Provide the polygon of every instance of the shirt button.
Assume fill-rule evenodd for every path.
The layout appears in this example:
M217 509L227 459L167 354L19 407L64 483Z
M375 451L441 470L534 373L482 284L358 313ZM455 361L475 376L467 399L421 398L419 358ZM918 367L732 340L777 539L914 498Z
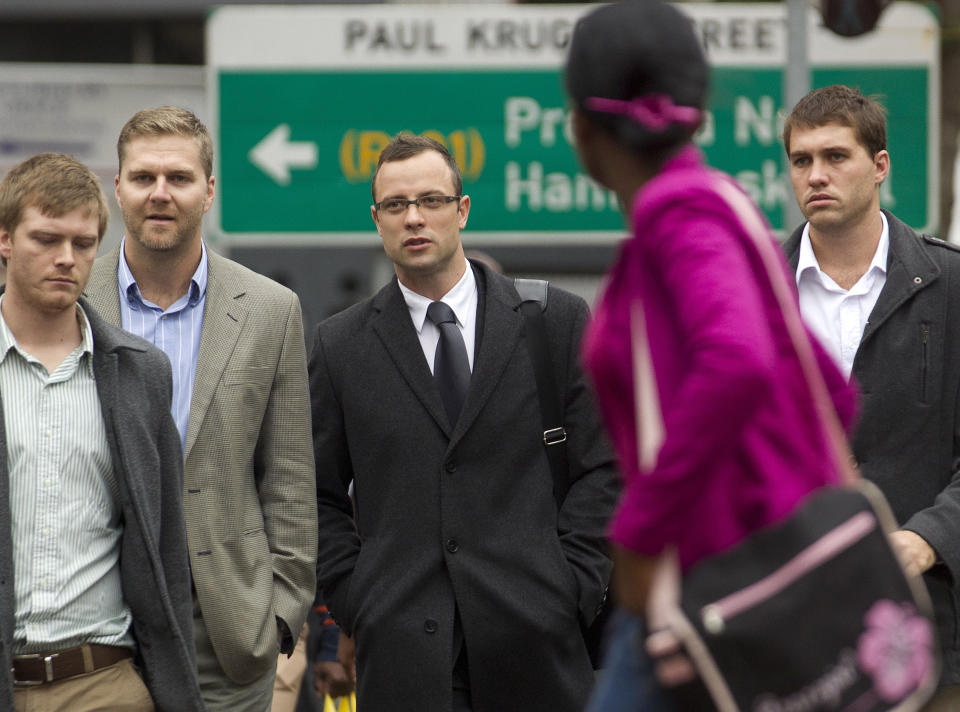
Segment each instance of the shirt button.
M458 542L454 539L448 539L446 543L446 550L450 553L455 553L459 550L459 546Z
M424 631L429 634L435 634L438 629L438 624L436 620L430 619L426 619L424 623Z
M44 436L49 438L52 434L52 430L48 429L44 431Z

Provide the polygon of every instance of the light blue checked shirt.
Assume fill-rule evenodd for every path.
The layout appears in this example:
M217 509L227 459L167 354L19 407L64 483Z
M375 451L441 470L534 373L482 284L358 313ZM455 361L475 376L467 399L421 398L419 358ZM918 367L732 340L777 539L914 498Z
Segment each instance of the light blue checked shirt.
M190 410L202 329L208 274L208 261L206 248L203 244L201 260L192 278L188 292L165 310L144 299L126 261L122 243L118 268L118 283L120 295L121 323L123 329L145 339L164 351L171 363L173 386L172 414L180 435L182 448L185 449Z
M131 614L123 598L118 562L122 529L118 487L109 449L91 362L94 347L91 330L82 309L78 306L83 340L52 373L19 346L0 314L0 387L6 431L13 549L15 603L13 653L27 654L91 643L135 647L130 630Z

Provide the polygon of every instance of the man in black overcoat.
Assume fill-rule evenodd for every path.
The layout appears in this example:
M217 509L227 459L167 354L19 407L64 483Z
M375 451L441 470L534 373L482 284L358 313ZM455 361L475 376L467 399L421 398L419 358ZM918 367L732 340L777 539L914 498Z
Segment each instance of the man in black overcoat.
M583 708L594 678L580 627L590 623L603 599L610 570L603 531L618 495L613 460L579 364L580 337L589 313L583 300L551 286L544 315L567 437L569 490L558 508L544 442L536 382L514 283L482 265L465 260L460 238L471 208L455 160L441 143L402 133L383 152L373 180L373 219L398 276L374 296L320 324L309 364L319 512L319 584L333 617L355 641L358 705L364 712L442 710L576 712ZM433 312L450 309L445 319Z

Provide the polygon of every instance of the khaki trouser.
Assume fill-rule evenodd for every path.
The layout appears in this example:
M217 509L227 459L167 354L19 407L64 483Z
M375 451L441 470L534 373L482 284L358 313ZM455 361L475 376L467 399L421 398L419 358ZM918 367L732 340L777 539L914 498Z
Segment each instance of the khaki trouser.
M288 658L285 654L279 655L273 691L272 712L294 712L297 703L307 666L306 641L309 627L304 623L292 655Z
M107 667L63 680L36 686L14 687L14 703L16 712L154 712L155 708L150 695L131 659L125 659Z

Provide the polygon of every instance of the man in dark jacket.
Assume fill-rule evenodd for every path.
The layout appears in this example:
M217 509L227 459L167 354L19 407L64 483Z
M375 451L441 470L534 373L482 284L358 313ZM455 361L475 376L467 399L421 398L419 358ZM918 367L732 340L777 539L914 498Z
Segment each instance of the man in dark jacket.
M874 101L847 87L834 86L814 91L799 102L785 122L784 139L795 195L808 222L793 233L784 246L790 263L796 270L801 310L806 322L861 390L861 414L852 445L861 473L879 486L889 500L901 528L892 535L892 543L911 571L923 574L933 600L944 658L942 686L931 709L960 709L960 637L956 578L960 571L960 267L958 249L931 237L920 236L879 205L879 187L889 172L884 113Z
M106 227L108 211L99 182L90 170L69 156L42 153L14 167L0 184L0 256L7 267L7 282L0 301L0 549L0 670L0 709L112 710L118 712L202 712L193 656L191 595L181 503L182 459L177 430L169 411L172 391L169 360L152 345L105 323L80 297Z
M423 137L400 135L383 151L374 179L372 216L397 276L375 296L320 324L310 364L310 375L320 531L319 582L330 610L343 629L355 637L358 707L365 712L394 712L398 710L572 712L583 709L594 678L580 626L591 622L603 597L611 566L605 554L604 528L618 493L613 462L578 362L580 336L588 314L584 300L551 287L543 314L564 416L569 460L569 489L559 508L554 498L533 366L525 339L521 300L512 281L464 257L460 236L470 209L455 161L444 146ZM347 489L354 482L355 510Z

